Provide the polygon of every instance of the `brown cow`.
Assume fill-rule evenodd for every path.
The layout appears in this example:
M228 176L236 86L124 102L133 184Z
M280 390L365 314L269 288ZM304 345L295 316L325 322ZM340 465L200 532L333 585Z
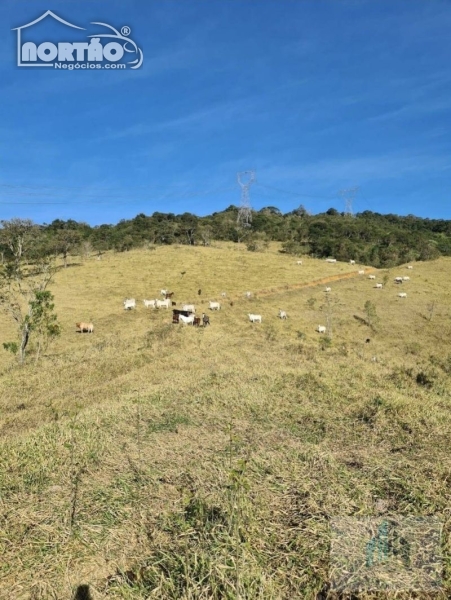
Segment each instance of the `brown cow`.
M92 333L94 329L94 327L92 323L78 322L80 323L76 323L76 328L80 331L78 332L82 333L85 331L89 332L87 333Z
M195 326L199 327L201 322L201 318L199 317L195 317L193 322L193 326Z
M172 299L173 295L174 297L174 292L169 292L171 293L166 293L165 295L165 299Z

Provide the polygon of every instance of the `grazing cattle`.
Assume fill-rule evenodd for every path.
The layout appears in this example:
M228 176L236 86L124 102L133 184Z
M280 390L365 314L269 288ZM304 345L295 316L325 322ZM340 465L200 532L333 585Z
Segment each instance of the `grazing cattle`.
M171 301L171 305L174 306L176 306L176 302L175 301Z
M229 301L231 302L229 303L232 308L234 304L233 301Z
M252 314L248 314L249 318L249 320L253 323L257 322L261 323L262 321L262 316L260 315Z
M202 292L202 291L200 288L198 291L198 295L200 296Z
M174 296L174 292L172 292L168 293L170 292L166 293L165 298L166 299L170 299Z
M408 276L404 276L403 279L403 281L410 281L410 277Z
M376 278L376 276L374 275L369 275L368 279L373 280L377 279Z
M198 326L196 327L200 326L201 320L201 318L199 317L194 317L193 324L193 326Z
M80 331L78 332L83 333L85 331L87 331L89 333L93 333L94 327L92 323L78 322L80 323L76 323L76 328Z
M409 269L413 269L413 266L410 265L406 267Z
M222 292L221 295L221 297L226 298L226 294L227 296L226 292Z
M156 304L157 300L146 300L146 298L143 302L146 308L151 307L156 308Z
M134 299L125 299L123 303L124 305L124 309L127 310L134 308L136 308L136 300Z
M381 289L383 288L383 284L381 283L376 283L376 284L375 288L377 289Z
M302 265L302 260L298 260L296 264L301 265Z
M281 319L287 319L287 315L286 311L281 311L283 310L279 309L278 317Z
M171 300L167 299L163 300L156 300L156 308L160 308L164 307L164 308L168 309L171 304Z
M359 270L358 273L360 275L362 275L366 272L363 270Z
M247 298L250 298L252 295L253 294L249 291L247 291L246 294L245 294Z
M179 319L183 324L187 325L188 324L193 324L195 316L193 315L195 314L190 314L189 316L185 317L185 316L181 314L179 315Z
M401 283L403 282L403 278L401 277L395 277L394 281L396 282L394 283Z
M195 308L193 304L185 304L187 305L183 305L182 308L183 311L189 311L187 312L196 313Z
M331 292L331 288L330 287L326 287L325 292L328 293L326 292Z
M332 258L328 258L324 260L326 260L326 262L332 263L336 263L337 261L336 259Z
M365 341L365 343L370 343L371 339L370 341L370 338L367 338Z
M180 315L187 317L191 315L191 313L187 311L183 311L175 309L173 309L173 323L179 323L179 319Z
M212 310L220 310L221 306L219 302L214 302L210 301L209 304L209 308Z
M209 316L205 315L205 313L202 313L202 319L203 325L204 327L208 325L210 325L210 321Z
M400 293L399 292L398 297L402 298L406 298L407 297L407 293Z
M319 333L326 333L326 327L321 325L318 325L317 329L315 330Z
M166 295L168 292L169 291L165 289L161 289L160 292L162 296L166 296Z
M350 263L351 265L355 265L355 260L352 260L351 258Z

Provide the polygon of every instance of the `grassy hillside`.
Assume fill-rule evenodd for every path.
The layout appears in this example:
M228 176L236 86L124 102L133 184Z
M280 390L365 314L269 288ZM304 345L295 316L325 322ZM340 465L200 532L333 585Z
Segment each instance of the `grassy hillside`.
M301 266L272 246L266 253L252 253L239 246L224 243L215 247L167 247L108 255L59 270L52 288L57 311L64 333L35 366L32 354L21 369L5 351L0 354L0 599L70 599L79 585L89 585L91 598L326 598L329 575L330 519L338 516L411 515L440 517L444 523L444 599L451 594L449 551L451 358L450 337L451 258L414 264L414 269L372 270L380 283L387 272L390 280L383 290L374 289L375 282L355 273L361 267L304 258ZM210 314L211 326L201 329L172 325L171 311L145 309L141 299L158 297L162 286L174 291L176 303L191 301ZM371 328L363 322L365 301L374 302L378 319ZM93 320L95 334L76 334L74 323ZM15 328L1 315L1 342L11 339ZM332 326L331 342L314 331L319 324ZM122 299L136 297L137 311L123 311ZM262 325L248 323L247 312L262 314ZM395 275L409 275L412 280L398 287L392 282ZM221 300L222 311L210 313L207 300ZM276 318L279 307L289 313L286 322ZM396 598L413 598L412 592L397 592ZM324 287L327 280L332 289L327 302ZM243 295L248 289L255 295L248 301ZM388 596L362 593L359 598ZM401 287L408 298L397 298Z

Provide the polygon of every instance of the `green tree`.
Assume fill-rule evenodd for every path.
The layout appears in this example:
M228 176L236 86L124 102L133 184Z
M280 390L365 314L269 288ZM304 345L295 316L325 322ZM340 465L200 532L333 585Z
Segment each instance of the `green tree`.
M61 332L61 327L57 320L57 316L54 312L54 298L50 291L36 291L34 299L30 301L31 310L30 321L30 331L35 332L37 339L37 347L36 362L38 361L41 349L41 347L47 348L49 342L59 336Z
M378 317L375 304L369 300L367 300L364 306L364 310L366 317L367 324L373 329L378 320L379 320Z
M57 254L61 254L63 258L64 263L64 267L67 268L67 259L69 252L78 249L80 246L82 238L80 234L77 230L64 228L58 230L55 236L55 249Z
M0 273L0 307L16 322L18 329L18 342L11 342L4 344L5 348L18 353L20 362L24 363L26 350L34 325L40 322L41 316L36 322L35 317L42 310L38 306L45 300L38 294L44 292L53 277L55 268L47 257L35 257L33 247L39 238L40 229L30 220L14 219L10 221L1 221L0 237L3 244L9 249Z

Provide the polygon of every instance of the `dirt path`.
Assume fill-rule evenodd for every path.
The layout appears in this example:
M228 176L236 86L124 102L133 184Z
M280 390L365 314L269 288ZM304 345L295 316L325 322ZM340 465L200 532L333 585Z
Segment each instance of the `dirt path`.
M356 271L347 273L334 275L305 283L301 283L292 285L288 285L278 288L274 288L267 290L260 290L255 294L257 298L279 294L285 292L324 285L331 283L356 277L363 277ZM378 269L372 267L368 267L364 269L365 271L365 276L374 272ZM242 296L233 298L233 300L237 300L242 299Z

